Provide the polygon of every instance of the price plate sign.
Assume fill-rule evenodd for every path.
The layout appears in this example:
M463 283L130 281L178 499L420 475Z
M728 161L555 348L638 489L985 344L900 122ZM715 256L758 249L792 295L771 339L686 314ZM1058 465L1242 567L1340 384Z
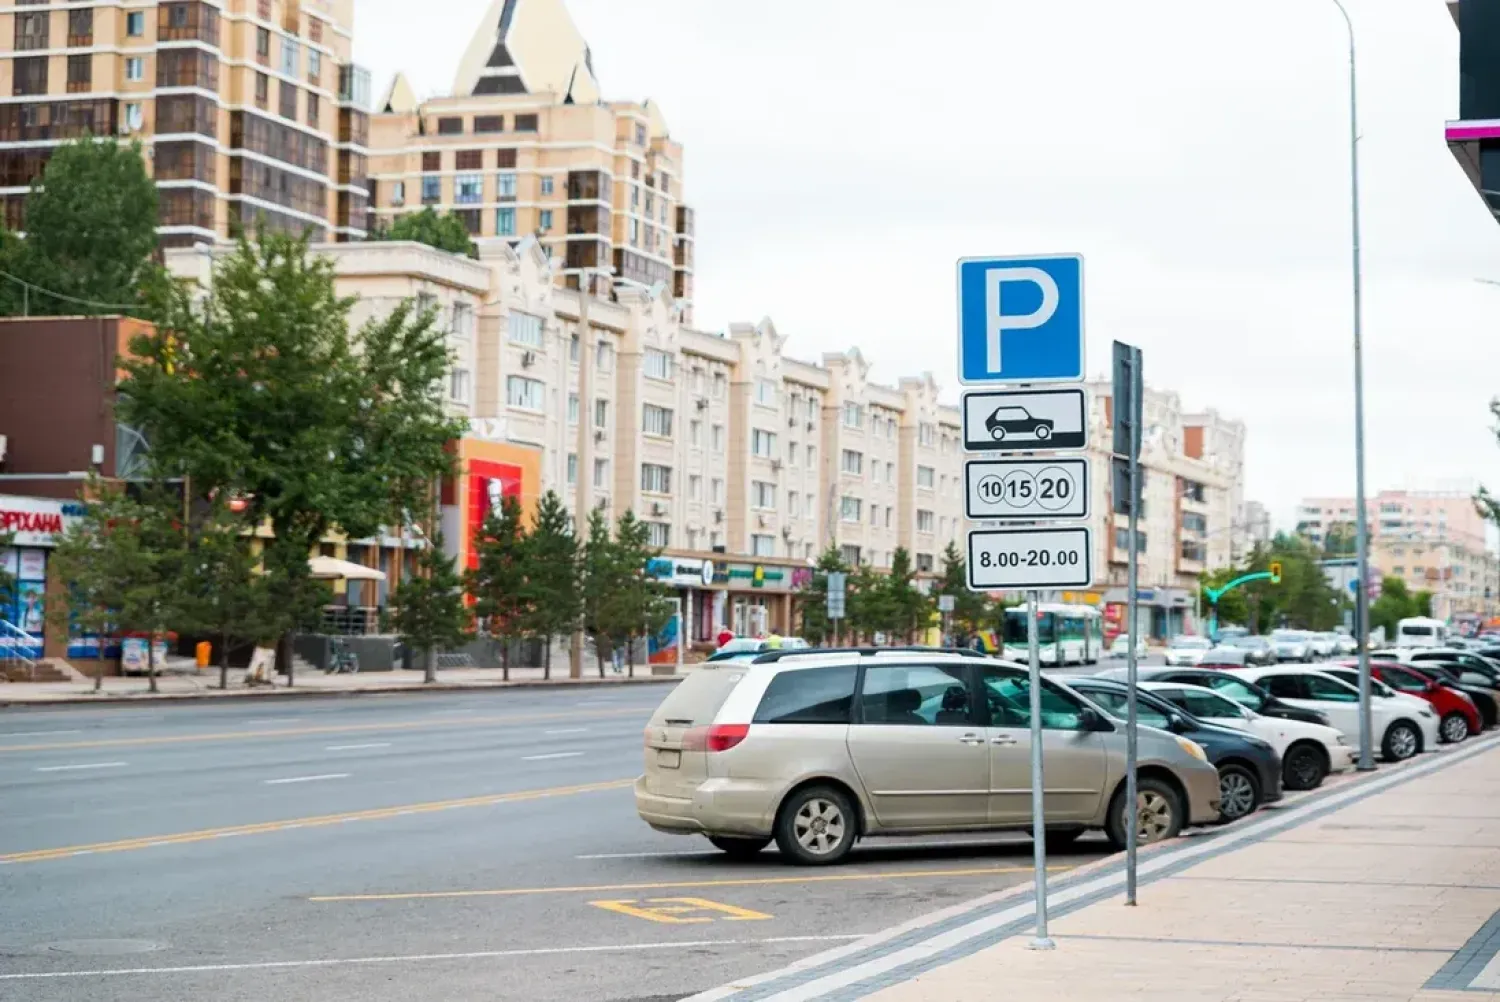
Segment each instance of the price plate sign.
M1092 584L1090 529L1084 525L1052 528L1025 528L970 531L968 542L967 574L969 589L978 591L1017 590L1062 587L1085 587Z
M1039 460L971 460L965 464L966 517L976 520L1041 520L1086 518L1089 510L1089 461L1082 456Z

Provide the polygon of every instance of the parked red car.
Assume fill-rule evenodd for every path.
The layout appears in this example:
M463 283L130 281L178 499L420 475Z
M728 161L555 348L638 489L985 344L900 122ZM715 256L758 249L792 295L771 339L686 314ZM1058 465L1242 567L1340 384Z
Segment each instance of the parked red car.
M1466 694L1440 682L1417 667L1391 662L1371 662L1371 674L1396 691L1422 698L1430 703L1440 718L1439 734L1445 742L1454 743L1481 732L1483 726L1481 715L1474 701Z

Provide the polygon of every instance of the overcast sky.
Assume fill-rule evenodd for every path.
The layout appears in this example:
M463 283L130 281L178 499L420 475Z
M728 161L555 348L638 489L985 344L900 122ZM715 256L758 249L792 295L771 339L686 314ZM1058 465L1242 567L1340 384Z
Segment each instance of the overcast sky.
M708 329L769 315L801 358L858 345L882 382L929 368L956 400L954 261L960 256L1075 251L1086 255L1089 370L1105 373L1113 338L1142 346L1148 383L1248 423L1247 497L1262 499L1284 521L1301 496L1354 493L1346 45L1343 23L1330 0L1278 0L1217 6L1197 0L929 0L922 4L813 0L570 0L607 98L656 100L686 152L686 194L697 210L696 325ZM1500 458L1486 405L1500 390L1500 289L1475 279L1500 279L1500 232L1443 144L1443 121L1457 116L1457 31L1440 0L1349 0L1360 42L1368 481L1371 492L1413 480L1473 479L1500 489ZM374 71L379 91L400 68L423 95L447 92L458 59L489 0L422 0L419 22L409 0L359 0L356 58Z

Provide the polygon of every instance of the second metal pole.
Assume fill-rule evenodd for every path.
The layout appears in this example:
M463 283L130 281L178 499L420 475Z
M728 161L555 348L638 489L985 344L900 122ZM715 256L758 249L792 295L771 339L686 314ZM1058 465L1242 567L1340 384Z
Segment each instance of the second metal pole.
M1128 474L1130 495L1129 502L1127 609L1129 640L1127 659L1126 868L1126 906L1136 905L1137 871L1137 851L1139 820L1137 766L1138 754L1137 688L1138 680L1137 650L1139 637L1138 610L1138 527L1140 499L1139 476L1139 459L1144 386L1140 350L1134 350L1131 355L1130 376L1133 389L1132 397L1131 436Z
M1043 730L1041 724L1041 683L1038 628L1038 592L1030 589L1027 593L1030 735L1036 928L1034 937L1030 945L1032 949L1049 950L1055 948L1055 943L1048 934L1046 872L1045 815L1043 755Z

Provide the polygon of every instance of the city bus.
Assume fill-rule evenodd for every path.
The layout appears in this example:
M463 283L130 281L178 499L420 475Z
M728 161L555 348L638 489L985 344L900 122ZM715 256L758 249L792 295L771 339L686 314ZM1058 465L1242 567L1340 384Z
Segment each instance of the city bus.
M1038 607L1038 636L1039 658L1042 665L1094 664L1101 658L1104 652L1103 621L1100 611L1090 606L1055 603L1041 603ZM1022 605L1008 609L1005 614L1003 646L1003 658L1025 663L1029 658L1026 607Z

